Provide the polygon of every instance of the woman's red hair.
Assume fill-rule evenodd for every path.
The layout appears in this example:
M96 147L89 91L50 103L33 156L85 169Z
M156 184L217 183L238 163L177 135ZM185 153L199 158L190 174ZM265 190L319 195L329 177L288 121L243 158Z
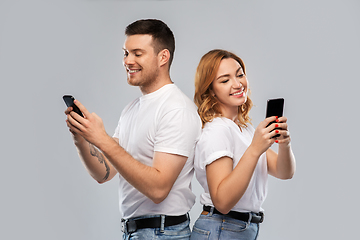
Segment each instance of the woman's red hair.
M198 112L204 126L206 122L210 122L216 117L221 116L221 111L216 98L210 94L210 90L212 87L212 83L216 76L221 60L224 59L231 58L237 61L241 66L243 70L245 75L246 75L245 65L241 58L230 52L225 50L216 49L210 51L203 56L200 61L196 71L195 80L195 90L194 101L198 108ZM251 100L248 95L246 102L238 107L238 115L239 125L243 127L247 127L247 123L251 124L251 120L249 116L249 112L253 104Z

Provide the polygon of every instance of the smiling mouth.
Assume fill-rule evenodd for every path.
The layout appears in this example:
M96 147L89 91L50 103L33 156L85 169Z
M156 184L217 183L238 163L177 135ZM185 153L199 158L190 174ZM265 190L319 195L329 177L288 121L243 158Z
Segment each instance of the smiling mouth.
M243 89L237 92L230 94L232 96L238 96L243 94L244 92L244 87Z
M130 70L132 69L127 69L128 73L132 74L133 73L139 72L140 70L141 69Z

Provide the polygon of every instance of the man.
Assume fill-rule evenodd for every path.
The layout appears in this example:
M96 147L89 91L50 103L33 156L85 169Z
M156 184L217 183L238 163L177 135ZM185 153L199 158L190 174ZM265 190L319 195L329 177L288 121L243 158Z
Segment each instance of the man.
M120 207L123 214L122 222L124 235L124 239L131 239L134 235L139 239L153 239L161 237L165 239L189 239L190 233L188 212L194 204L195 197L191 190L191 181L193 174L193 153L195 145L201 131L201 122L193 102L176 87L171 80L169 72L175 48L175 42L173 34L166 24L159 20L149 19L135 21L127 27L125 33L127 37L124 44L124 65L127 72L127 79L129 84L139 87L143 95L126 106L122 113L113 138L106 134L102 121L95 113L91 113L78 101L74 102L84 114L84 118L72 111L71 107L66 110L67 124L71 132L80 157L91 176L100 183L108 181L118 173L120 178Z

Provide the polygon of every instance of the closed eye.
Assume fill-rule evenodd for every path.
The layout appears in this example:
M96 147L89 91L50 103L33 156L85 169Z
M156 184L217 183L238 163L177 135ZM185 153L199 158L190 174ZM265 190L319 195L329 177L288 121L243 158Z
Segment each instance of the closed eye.
M229 80L228 79L226 80L221 81L221 83L227 83Z

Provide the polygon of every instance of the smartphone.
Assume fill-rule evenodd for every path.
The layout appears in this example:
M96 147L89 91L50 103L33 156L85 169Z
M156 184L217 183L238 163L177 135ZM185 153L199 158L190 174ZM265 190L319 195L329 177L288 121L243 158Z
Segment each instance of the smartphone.
M63 98L64 101L67 106L68 107L72 107L74 112L75 112L81 116L82 117L84 117L81 111L80 110L74 103L75 98L73 96L69 95L64 95Z
M275 99L271 99L267 100L266 117L267 118L272 116L276 116L280 117L283 116L284 103L284 99L282 98L279 98ZM274 121L270 123L269 122L268 126L276 122ZM274 138L281 136L278 134L273 137ZM276 128L273 130L278 129L282 129L280 128Z

